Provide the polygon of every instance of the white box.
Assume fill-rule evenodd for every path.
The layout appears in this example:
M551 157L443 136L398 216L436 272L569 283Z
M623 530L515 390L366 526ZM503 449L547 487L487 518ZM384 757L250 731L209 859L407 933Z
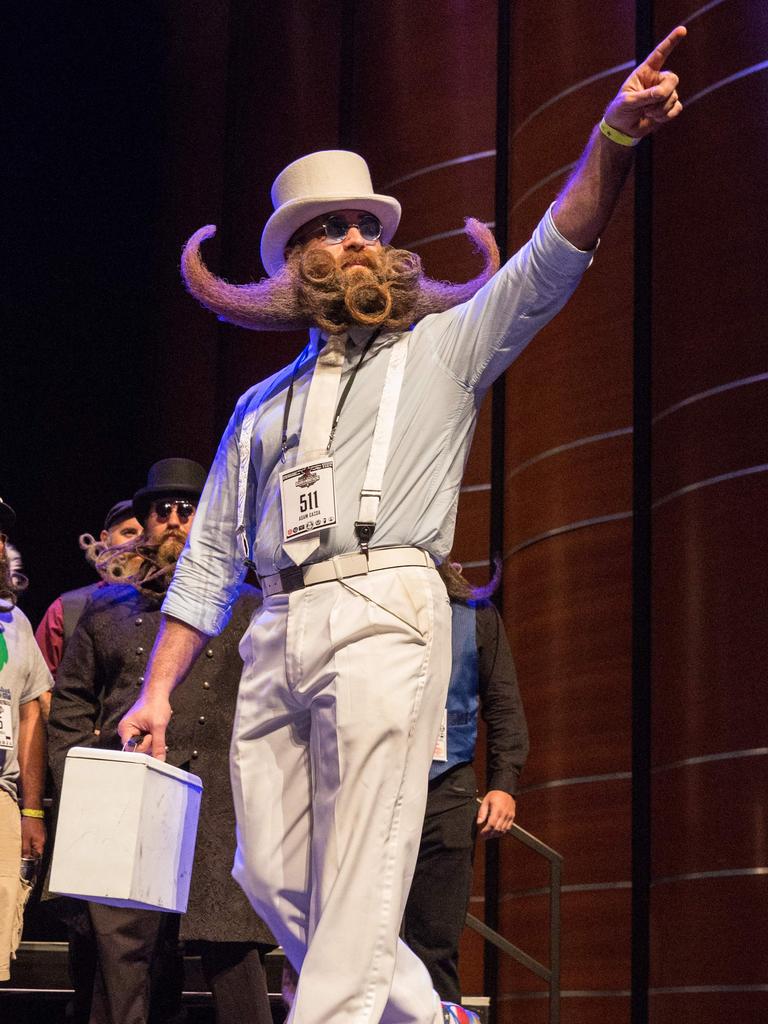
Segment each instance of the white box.
M201 778L145 754L75 747L67 753L49 885L50 891L109 905L184 912L187 906L202 788Z

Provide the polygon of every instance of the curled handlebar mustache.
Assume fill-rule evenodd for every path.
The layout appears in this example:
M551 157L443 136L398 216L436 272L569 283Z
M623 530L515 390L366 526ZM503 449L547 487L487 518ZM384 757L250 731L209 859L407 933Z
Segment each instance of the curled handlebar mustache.
M493 234L486 224L471 218L465 222L465 232L484 261L480 274L467 282L455 283L432 279L423 272L420 256L391 246L357 252L338 262L328 250L307 245L293 247L278 274L249 284L233 284L211 272L202 259L201 244L217 233L213 224L201 228L192 235L182 251L181 270L188 291L222 320L253 330L293 330L317 326L331 334L339 334L354 326L379 326L391 330L404 330L430 313L442 312L471 298L499 269L499 253Z

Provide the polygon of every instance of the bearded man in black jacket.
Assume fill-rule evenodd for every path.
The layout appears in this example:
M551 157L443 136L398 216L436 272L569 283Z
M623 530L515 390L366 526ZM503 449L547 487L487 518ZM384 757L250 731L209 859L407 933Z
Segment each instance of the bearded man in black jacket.
M180 919L180 938L199 943L204 974L213 992L218 1024L272 1024L262 958L275 942L230 874L235 850L235 822L227 763L241 663L237 646L260 596L255 589L244 586L226 630L207 645L174 697L173 726L168 735L168 762L200 775L204 786L188 910ZM59 669L49 722L49 753L55 784L60 792L66 754L73 745L120 749L117 723L135 699L160 622L160 606L190 528L205 478L204 468L187 459L165 459L150 468L147 485L134 496L134 511L145 532L132 544L141 560L128 582L114 583L95 591L71 639ZM162 949L174 941L178 915L87 903L98 944L98 963L89 1024L145 1024L149 1016L151 979ZM180 1000L180 977L174 999L168 999L168 979L163 979L162 1001L170 1008ZM107 551L102 567L108 574L111 554ZM123 565L125 546L114 553Z

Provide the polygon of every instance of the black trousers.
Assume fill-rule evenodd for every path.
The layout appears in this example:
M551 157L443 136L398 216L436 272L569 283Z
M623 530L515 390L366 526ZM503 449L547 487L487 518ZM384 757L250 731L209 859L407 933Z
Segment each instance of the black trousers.
M153 911L111 907L89 902L89 909L97 946L97 966L89 1024L158 1024L180 1017L183 982L183 964L178 949L178 915ZM255 944L199 942L203 971L214 998L217 1024L272 1024L263 960L270 947Z
M459 943L471 894L475 825L477 811L475 775L471 765L461 765L431 782L417 864L404 916L402 934L405 941L424 963L442 1000L460 1003L461 997L458 969Z
M87 914L87 929L82 926L76 928L68 923L68 971L73 990L73 998L71 1002L71 1024L88 1024L96 972L97 956L96 942L90 922L90 918Z

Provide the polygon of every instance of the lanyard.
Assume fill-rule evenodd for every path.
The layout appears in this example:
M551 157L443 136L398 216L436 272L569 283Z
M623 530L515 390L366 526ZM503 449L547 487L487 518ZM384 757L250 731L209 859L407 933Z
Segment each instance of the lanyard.
M381 326L371 334L365 345L358 361L354 366L337 405L326 450L330 452L343 407L362 363L375 340L381 332ZM288 445L288 439L287 435L289 415L293 397L294 385L299 369L307 357L309 349L305 349L300 355L294 366L284 405L281 441L281 460L284 464Z
M238 439L239 469L238 473L237 524L236 533L240 541L245 565L256 569L250 558L250 547L246 523L246 508L251 457L251 442L260 404L265 397L261 394L256 405L248 410L243 420ZM301 366L310 353L307 347L299 356L294 366L284 408L281 450L281 458L284 462L287 448L287 427L295 380ZM330 447L343 407L357 371L382 328L378 328L369 338L340 398L335 414L329 443ZM373 532L380 493L381 481L367 480L368 487L360 497L374 503L374 507L364 509L361 501L361 519L365 513L367 519L366 526L370 525L370 533ZM388 439L382 435L381 439L373 448L380 452L388 448ZM391 433L391 423L385 427L383 420L381 426L385 433ZM404 357L407 346L407 339L402 354L397 361ZM378 419L375 432L379 431ZM399 394L399 381L396 388Z
M289 413L292 402L294 386L297 374L301 366L307 357L309 352L309 345L300 354L294 365L286 395L284 406L281 439L281 460L284 464L288 445L287 430Z

